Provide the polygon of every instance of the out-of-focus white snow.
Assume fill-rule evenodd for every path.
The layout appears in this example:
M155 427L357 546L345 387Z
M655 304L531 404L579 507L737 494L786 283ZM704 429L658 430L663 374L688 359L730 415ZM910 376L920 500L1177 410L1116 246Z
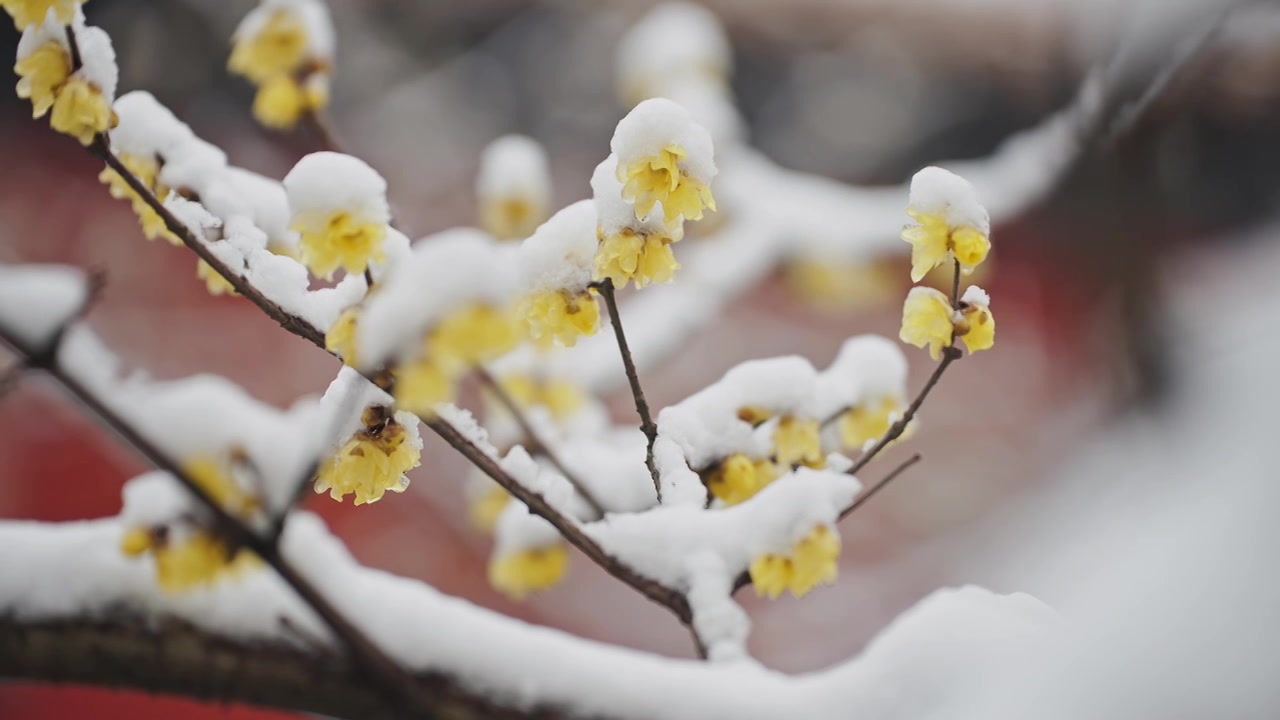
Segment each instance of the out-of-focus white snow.
M72 267L57 265L0 265L0 324L15 334L21 342L37 350L43 350L45 345L77 315L87 302L89 289L88 281L83 271Z

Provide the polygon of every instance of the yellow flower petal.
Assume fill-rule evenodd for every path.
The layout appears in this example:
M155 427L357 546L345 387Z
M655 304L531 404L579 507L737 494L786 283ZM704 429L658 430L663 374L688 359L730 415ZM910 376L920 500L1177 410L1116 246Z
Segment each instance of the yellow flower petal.
M96 87L79 77L72 77L58 90L56 99L53 104L50 125L57 131L74 137L83 145L89 146L97 134L105 132L115 126L118 120L106 99Z
M972 305L964 309L963 313L968 330L959 337L964 342L970 354L983 350L990 349L994 344L995 324L994 317L988 308Z
M331 280L335 271L340 267L353 274L363 273L370 262L383 262L385 258L383 245L387 232L386 223L364 221L343 209L330 212L304 212L294 217L290 228L300 234L299 248L302 261L316 276Z
M775 599L788 589L797 597L802 597L818 585L833 583L837 576L840 547L839 538L830 527L821 524L795 545L790 555L767 553L754 558L749 569L752 582L758 594Z
M31 99L33 107L33 118L39 118L46 114L54 104L57 90L67 82L72 70L70 53L59 43L51 41L42 45L25 57L17 61L13 69L20 77L16 87L17 95L21 98Z
M522 600L530 593L547 589L561 581L565 574L568 562L567 549L562 543L548 547L524 550L504 555L490 562L488 570L490 585L516 600Z
M952 319L952 309L946 295L935 289L924 287L915 287L910 291L904 304L902 326L900 332L900 340L921 348L928 346L932 358L936 360L940 357L941 348L951 346L954 329Z
M776 463L782 468L788 469L799 464L816 468L822 467L826 462L821 448L820 433L820 423L815 419L801 419L790 416L782 418L774 432L773 439Z

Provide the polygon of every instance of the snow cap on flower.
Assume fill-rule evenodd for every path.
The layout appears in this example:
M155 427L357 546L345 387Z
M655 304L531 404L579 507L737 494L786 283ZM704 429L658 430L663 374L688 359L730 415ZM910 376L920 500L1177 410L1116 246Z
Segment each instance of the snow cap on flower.
M160 154L168 158L180 151L181 147L196 137L190 127L179 119L149 92L138 90L124 94L116 100L113 107L119 118L119 124L111 134L111 146L116 152L137 155L151 155Z
M599 325L600 311L594 292L587 289L593 278L593 265L598 245L596 215L592 200L583 200L562 209L539 227L517 250L523 295L518 312L527 324L531 337L545 345L554 340L565 346L573 346L580 336L593 334Z
M383 244L390 220L390 211L386 196L386 182L379 173L358 158L336 152L316 152L303 157L286 176L283 182L291 214L291 229L299 233L302 261L318 276L328 278L340 266L353 275L363 272L370 262L384 260Z
M713 156L713 146L710 134L693 120L689 112L676 103L664 98L652 98L639 104L618 123L610 145L612 153L617 159L617 178L623 185L623 198L634 205L636 218L645 218L658 203L663 204L665 226L673 229L682 219L695 220L702 218L704 209L715 210L715 203L709 187L717 172Z
M476 183L476 191L480 209L482 227L496 238L502 240L528 238L540 224L547 219L550 204L551 182L546 153L542 146L531 138L521 135L506 135L491 142L482 153Z
M986 258L990 248L990 225L987 210L978 200L974 187L962 177L938 167L926 167L913 177L907 214L916 222L903 230L901 237L912 245L912 281L919 282L929 270L940 265L950 257L955 258L963 272L969 273Z
M630 106L656 96L666 96L669 84L692 79L701 84L725 84L731 71L732 51L723 27L718 18L709 10L699 5L682 2L670 2L657 5L632 26L622 38L616 56L619 89L624 101Z

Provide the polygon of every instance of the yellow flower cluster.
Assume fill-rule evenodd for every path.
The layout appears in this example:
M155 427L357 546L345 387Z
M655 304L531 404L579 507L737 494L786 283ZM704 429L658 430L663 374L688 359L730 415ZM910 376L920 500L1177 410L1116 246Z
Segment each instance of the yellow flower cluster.
M377 502L387 491L402 492L405 486L402 482L402 475L420 464L420 447L408 438L408 430L391 415L388 408L374 406L366 409L362 417L363 427L353 435L332 455L323 462L316 476L314 488L317 493L328 492L333 499L340 502L349 494L354 494L354 505Z
M653 156L638 159L617 168L617 178L623 185L623 198L634 205L637 219L646 219L657 203L662 203L665 224L670 229L677 226L681 218L694 221L702 218L704 209L716 210L715 202L709 187L704 183L690 176L680 165L687 155L685 149L676 144L669 144Z
M232 546L224 539L207 528L181 528L185 532L175 533L166 525L152 527L136 527L128 529L121 538L121 551L128 556L138 556L149 553L154 557L157 584L166 592L177 594L261 566L261 560L249 550ZM259 501L257 497L243 490L223 463L207 456L191 461L185 468L185 473L217 503L235 515L246 516L259 508Z
M488 577L492 586L512 598L520 601L531 593L549 588L561 581L567 571L568 553L566 546L562 543L550 546L508 553L491 560L488 569Z
M289 129L296 125L304 114L317 112L329 103L327 64L307 58L308 39L307 29L302 19L294 12L282 8L274 11L260 29L252 35L237 36L228 63L228 68L258 86L253 106L254 117L265 126L277 129Z
M394 393L398 407L420 415L431 415L436 404L453 401L457 382L467 369L489 361L510 351L523 339L520 323L509 310L482 304L473 304L445 317L424 339L424 352L418 358L396 369Z
M358 359L356 337L356 326L359 308L354 306L346 309L341 313L328 330L325 337L325 348L340 357L346 365L354 367L358 366Z
M182 240L168 229L163 219L146 201L141 194L134 191L120 174L107 166L98 176L99 181L107 185L110 196L116 199L128 199L141 224L144 235L148 240L163 237L174 245L180 245ZM158 158L126 153L120 153L119 158L128 171L133 175L158 198L163 199L169 194L170 189L158 180L161 167ZM202 278L209 280L203 272L198 270L198 275ZM214 292L212 285L209 291Z
M706 475L705 483L712 495L727 505L736 505L749 499L779 476L778 466L768 459L752 459L741 453L736 453L726 458Z
M76 8L87 0L0 0L0 5L12 16L16 28L21 31L44 22L48 13L52 9L57 20L60 24L67 25L71 23L75 15Z
M820 525L796 544L789 555L766 553L755 558L749 568L750 576L757 593L775 599L788 589L797 597L802 597L818 585L833 583L837 575L837 563L840 553L840 543L838 535L828 525Z
M678 228L676 233L656 233L640 231L628 227L610 236L602 236L595 258L595 277L599 279L610 278L616 288L625 287L628 281L634 280L636 287L641 288L651 283L665 283L670 282L679 266L674 257L670 244L681 239L682 234Z
M197 264L197 277L204 281L208 292L213 296L225 295L234 295L238 294L230 281L229 281L204 260L200 260Z
M821 448L820 431L820 422L814 419L803 419L788 415L781 418L773 436L775 459L779 467L787 469L800 465L816 468L822 467L826 462Z
M567 290L552 289L531 294L522 300L517 311L528 327L530 337L546 348L556 343L566 347L574 347L579 337L593 335L599 326L600 310L593 290L584 290L574 293Z
M940 356L942 348L951 346L955 338L960 338L971 353L991 348L994 344L995 320L985 302L961 300L958 308L953 308L947 296L936 289L916 286L910 292L904 305L902 326L900 333L900 340L921 348L928 346L932 358L937 360Z
M48 41L15 63L15 70L20 77L17 87L19 97L31 99L33 106L33 117L40 118L51 110L50 125L57 131L74 137L85 146L91 144L95 136L115 126L118 120L101 90L73 71L70 53L63 45L55 41Z
M385 222L367 220L345 209L327 211L316 210L297 213L292 220L290 229L300 234L299 244L301 260L318 278L332 279L333 273L340 267L352 274L363 273L371 261L382 263L385 259L383 246L388 230Z
M956 227L950 226L943 214L922 212L908 208L907 213L917 223L902 230L902 238L912 245L912 266L911 275L913 282L919 282L929 271L945 262L948 257L953 257L965 274L969 273L986 258L990 249L989 237L978 229L966 226Z
M564 380L538 378L527 374L509 374L500 379L501 386L518 406L525 408L540 406L546 408L554 420L563 421L570 417L586 403L586 395L582 388L572 382Z
M547 208L529 196L503 196L505 197L482 198L480 202L481 224L484 230L498 240L517 240L529 237L547 217Z

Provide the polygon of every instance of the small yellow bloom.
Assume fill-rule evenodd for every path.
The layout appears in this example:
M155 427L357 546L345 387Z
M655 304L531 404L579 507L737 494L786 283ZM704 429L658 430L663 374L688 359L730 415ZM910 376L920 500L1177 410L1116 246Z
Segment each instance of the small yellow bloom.
M44 22L49 10L53 9L56 18L59 23L65 25L70 24L75 14L75 10L84 0L0 0L0 4L13 18L17 29L21 31Z
M110 195L115 199L129 199L133 210L140 220L144 235L148 239L163 237L174 245L182 245L181 239L167 228L163 218L146 201L141 195L133 190L121 175L108 166L98 176L99 181L107 185ZM125 153L120 153L119 158L125 167L159 198L163 200L169 193L169 188L158 182L160 164L156 158Z
M773 441L776 461L780 468L789 468L800 465L816 468L822 467L826 463L821 448L819 420L813 419L802 419L791 416L784 416L773 433Z
M595 277L599 279L610 278L616 288L625 287L628 281L634 280L637 287L641 288L651 283L670 283L678 266L669 244L680 238L660 235L644 235L626 227L619 233L602 239L595 256Z
M490 483L484 492L468 501L468 516L472 527L481 532L491 533L496 525L498 519L511 499L506 490L494 483Z
M960 338L965 344L970 354L990 348L994 345L995 324L994 317L988 307L970 304L962 310L964 321L957 332Z
M788 264L784 278L789 286L804 301L817 309L833 312L851 311L875 305L896 292L898 287L896 272L889 272L887 264L880 262L847 262L808 260L798 260Z
M72 72L70 53L59 43L51 41L44 44L16 63L13 69L20 77L16 87L18 97L32 100L33 118L39 118L45 115L55 103L57 91L66 83Z
M438 363L428 358L424 358L402 366L394 371L395 381L393 391L397 407L418 415L428 417L434 415L436 404L452 402L456 394L457 373L448 371Z
M559 582L565 574L568 561L568 550L562 543L552 546L509 553L489 562L488 575L491 585L513 599L522 600L530 593L550 588Z
M740 407L735 415L738 419L755 427L760 425L773 417L774 413L767 408L760 406L749 406Z
M420 464L420 450L416 443L409 441L407 429L387 414L385 408L368 408L363 417L364 427L350 438L341 448L322 463L314 484L316 493L329 492L332 498L340 502L349 494L354 494L354 505L376 502L382 498L386 491L401 492L408 486L402 475Z
M236 295L238 294L231 282L216 271L213 267L203 260L200 260L197 265L197 277L205 282L207 290L212 295L217 296L225 294Z
M356 324L358 313L358 307L353 306L346 309L341 313L326 333L325 346L327 350L339 356L346 365L354 367L357 363Z
M618 168L617 179L623 183L623 199L634 203L637 219L645 219L657 203L661 203L664 211L664 224L670 229L677 226L681 216L688 220L697 220L702 217L704 208L714 211L716 206L709 187L704 183L691 177L679 164L686 156L686 151L678 145L672 144L660 150L656 156L636 160Z
M902 326L900 332L900 340L921 348L928 346L931 357L935 360L939 359L942 348L951 346L954 330L952 308L946 295L935 289L924 287L915 287L909 292L904 305Z
M908 208L907 213L917 223L904 229L901 234L901 238L912 245L912 268L911 275L913 282L918 282L931 270L944 262L948 256L956 257L963 273L968 274L985 259L990 249L990 239L979 230L971 227L950 227L942 214L924 213Z
M385 260L383 245L387 232L387 224L379 222L367 222L344 210L303 212L295 216L290 228L300 234L300 252L302 261L316 276L331 280L335 271L340 267L353 274L363 273L371 261L381 262Z
M514 349L521 342L523 335L521 325L512 312L482 304L474 304L446 316L428 335L426 342L427 352L443 367L457 371L492 360Z
M533 198L524 196L509 196L482 199L480 211L481 223L484 230L499 240L517 240L529 237L547 217L547 207Z
M511 399L521 408L540 406L545 407L554 419L563 421L579 410L586 402L585 392L573 382L558 379L546 380L525 374L509 374L500 379L501 385Z
M259 507L259 499L254 495L244 490L234 477L228 463L208 456L199 456L187 462L183 469L186 475L209 495L212 500L233 514L242 516L250 514Z
M557 343L566 347L574 347L579 337L593 335L599 326L600 312L598 303L592 292L585 290L574 293L564 290L546 290L527 296L521 303L517 311L527 325L531 337L545 348Z
M712 495L729 505L735 505L745 501L753 496L779 476L778 468L767 459L753 460L740 453L736 453L723 460L707 477L707 486Z
M802 597L819 584L830 584L836 579L840 545L839 538L829 526L823 525L817 527L797 544L790 555L764 554L754 559L750 567L750 575L757 593L775 599L788 589L797 597Z
M115 126L118 120L106 99L98 89L82 78L73 76L58 90L56 99L52 107L50 125L57 131L74 137L83 145L89 146L97 134L105 132Z
M286 130L294 127L303 115L310 110L306 94L301 86L290 75L280 74L267 79L259 88L255 96L252 107L253 116L265 127L280 130Z
M281 9L274 12L260 30L255 35L236 38L228 63L228 70L245 77L255 84L262 84L274 77L290 74L303 63L307 42L306 29L300 17L287 10Z
M245 549L232 550L225 542L206 530L198 529L177 542L169 540L167 527L158 532L143 528L132 528L125 533L121 541L121 551L126 555L136 557L148 552L154 555L157 584L167 593L174 594L190 590L259 566L261 562L257 556Z
M885 396L865 401L855 405L840 416L839 423L841 442L845 448L859 450L869 441L880 439L887 433L893 422L895 417L901 416L905 408L900 398L893 396Z

